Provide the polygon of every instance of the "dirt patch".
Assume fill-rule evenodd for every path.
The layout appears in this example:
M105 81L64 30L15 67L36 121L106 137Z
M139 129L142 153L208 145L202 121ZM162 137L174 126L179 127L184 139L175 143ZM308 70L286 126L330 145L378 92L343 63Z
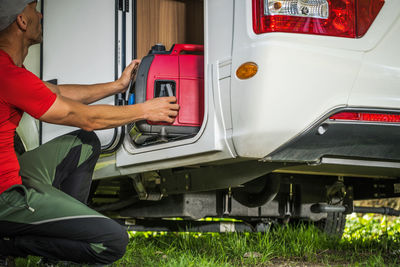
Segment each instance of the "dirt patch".
M290 260L281 258L283 259L277 258L279 259L275 259L271 260L267 265L264 266L273 267L271 266L278 267L323 267L327 266L326 264L309 262L297 261ZM333 264L329 264L329 266L343 266L343 264L337 264L339 265Z

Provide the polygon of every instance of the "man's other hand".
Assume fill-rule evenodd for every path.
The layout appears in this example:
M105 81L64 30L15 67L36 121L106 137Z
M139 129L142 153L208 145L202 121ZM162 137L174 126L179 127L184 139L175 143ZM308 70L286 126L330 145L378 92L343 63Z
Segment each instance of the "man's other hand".
M121 76L117 81L118 84L121 89L120 93L125 93L128 88L130 81L133 80L133 82L136 78L136 73L141 61L142 60L136 59L135 59L126 67Z
M175 96L171 97L164 97L154 98L149 100L144 103L145 108L145 112L147 120L155 122L162 122L173 123L178 113L180 107L176 102L177 100Z

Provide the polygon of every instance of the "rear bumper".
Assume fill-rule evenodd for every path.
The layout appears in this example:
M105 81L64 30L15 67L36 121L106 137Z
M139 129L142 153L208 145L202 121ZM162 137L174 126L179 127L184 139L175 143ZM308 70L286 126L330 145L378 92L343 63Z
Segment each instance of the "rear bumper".
M304 167L290 168L288 170L303 172L321 172L334 174L372 176L386 176L391 177L400 175L400 124L379 123L341 122L329 120L329 114L296 138L269 154L264 160L274 162L293 162L306 163ZM363 111L363 109L358 109L358 111Z

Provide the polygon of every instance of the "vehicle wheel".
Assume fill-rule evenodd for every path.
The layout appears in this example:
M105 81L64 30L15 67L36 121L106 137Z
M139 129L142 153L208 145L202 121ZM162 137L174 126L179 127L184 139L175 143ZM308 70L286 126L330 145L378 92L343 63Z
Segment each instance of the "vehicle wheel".
M332 237L334 237L341 238L343 234L346 222L346 214L340 213L328 213L328 217L317 222L315 224L321 231Z

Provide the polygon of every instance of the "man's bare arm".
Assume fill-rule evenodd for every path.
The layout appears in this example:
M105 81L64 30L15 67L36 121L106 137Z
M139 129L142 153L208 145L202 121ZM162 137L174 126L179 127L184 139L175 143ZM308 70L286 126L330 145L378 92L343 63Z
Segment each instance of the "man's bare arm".
M98 105L93 105L89 106L62 96L57 96L56 100L50 108L40 119L41 120L49 123L65 125L78 127L88 131L103 129L113 128L140 120L148 120L158 122L163 122L172 123L177 115L179 109L179 105L175 104L177 98L173 97L168 97L156 98L139 104L124 106Z
M80 102L84 104L89 104L109 96L124 92L126 91L129 84L130 80L136 78L131 76L133 70L137 68L141 60L134 60L129 66L128 65L119 79L113 82L90 85L54 85L48 82L44 82L49 89L55 93L67 98Z
M108 96L114 95L123 91L126 89L119 85L115 82L106 83L90 85L54 85L47 82L44 82L47 87L52 91L57 94L61 95L66 98L85 104L89 104L95 102Z

